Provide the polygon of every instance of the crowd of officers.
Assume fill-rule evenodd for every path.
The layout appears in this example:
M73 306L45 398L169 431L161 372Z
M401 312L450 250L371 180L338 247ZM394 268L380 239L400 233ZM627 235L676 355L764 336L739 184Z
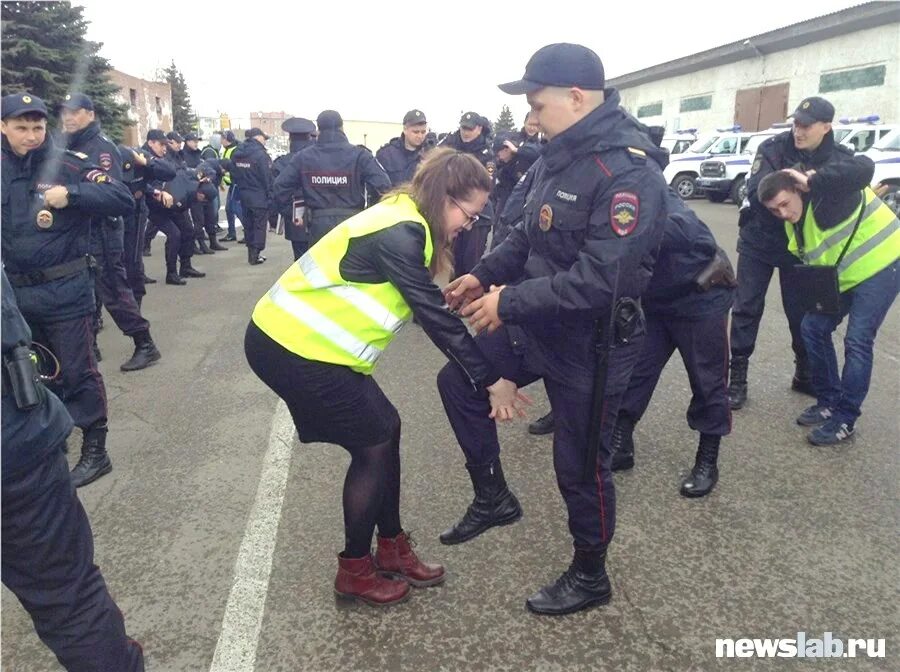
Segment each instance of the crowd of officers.
M621 108L617 91L605 88L602 64L594 53L576 45L551 45L534 54L522 80L500 87L512 94L526 94L532 110L521 131L492 133L490 122L476 112L463 113L457 130L437 141L422 110L412 109L403 117L403 133L373 154L347 140L340 113L327 109L315 119L289 118L290 151L272 162L262 129L249 129L240 143L230 129L213 135L202 150L198 135L150 130L141 148L117 146L102 134L90 97L74 92L58 103L63 134L50 137L46 103L27 93L3 97L3 166L4 361L8 358L7 317L20 310L27 327L10 326L10 347L39 343L69 417L83 432L81 456L71 475L71 485L82 487L112 470L106 447L107 403L95 342L101 304L136 348L121 370L140 370L161 359L140 306L150 279L143 268L158 233L165 235L165 284L178 287L205 274L192 263L196 255L225 251L222 242L244 242L249 265L263 264L267 232L281 225L297 259L336 226L411 179L423 157L437 144L474 156L490 173L494 187L490 200L453 242L455 279L447 303L464 311L480 334L479 345L504 375L521 387L543 378L552 412L530 428L536 433L554 432L554 462L576 549L572 567L559 581L531 597L527 606L538 613L567 613L610 599L604 556L616 522L612 472L634 466L633 432L674 349L681 353L693 391L686 418L700 436L693 467L680 490L687 497L702 497L716 487L720 439L731 431L730 411L746 401L747 362L754 346L766 288L774 267L779 269L798 367L793 386L818 398L797 422L818 428L809 437L816 445L833 445L849 438L871 375L871 342L891 303L884 300L867 328L869 368L857 374L852 400L843 398L825 347L808 353L813 331L786 291L798 245L789 250L783 221L803 221L781 210L770 184L767 203L756 196L762 178L793 166L806 181L797 193L830 191L843 182L863 190L871 176L871 161L842 153L829 128L835 110L822 98L805 99L794 114L794 129L763 143L749 176L749 205L741 211L738 277L708 228L663 181L661 171L669 157L659 147L660 129L646 129ZM460 543L521 516L521 507L505 481L494 422L484 413L485 393L473 387L464 370L450 362L438 376L438 387L472 480L475 499L460 521L440 536L445 544ZM7 382L4 377L4 509L8 479L32 467L42 451L7 450ZM583 469L585 444L594 436L604 437L587 477ZM21 444L58 450L60 435L48 443L34 434ZM138 669L121 662L136 655L128 645L117 652L117 669ZM227 233L219 240L220 198L225 198ZM896 258L890 276L881 295L896 294ZM888 216L876 205L859 214L860 219ZM729 354L728 320L737 286L737 295ZM820 340L837 323L831 319L814 334ZM897 236L891 235L885 259L896 253ZM110 615L109 628L121 630L121 616ZM552 97L569 87L565 107ZM235 220L241 220L245 239L237 241ZM25 432L46 431L46 424L26 425ZM810 368L815 360L830 376ZM19 304L7 311L7 296Z

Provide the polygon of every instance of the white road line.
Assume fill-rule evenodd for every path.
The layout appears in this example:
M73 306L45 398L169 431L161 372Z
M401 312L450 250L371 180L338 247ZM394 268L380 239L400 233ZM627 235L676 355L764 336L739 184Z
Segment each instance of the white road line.
M248 521L235 566L233 583L223 618L222 628L209 672L254 672L259 636L262 624L279 522L281 515L287 478L290 466L294 431L292 419L284 402L279 399L274 417L255 502Z

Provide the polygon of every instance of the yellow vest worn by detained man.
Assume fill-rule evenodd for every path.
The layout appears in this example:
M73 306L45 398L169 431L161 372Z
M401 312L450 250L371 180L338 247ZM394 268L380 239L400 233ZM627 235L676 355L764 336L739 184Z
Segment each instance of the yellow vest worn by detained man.
M813 205L807 206L802 222L803 251L800 251L794 224L785 221L789 251L809 265L832 266L836 264L861 214L860 224L838 267L839 290L843 293L878 273L900 257L900 222L892 210L867 187L861 193L860 206L844 221L833 227L823 230L816 224Z
M425 230L425 248L422 263L427 267L431 262L433 247L429 226L408 195L400 195L382 202L346 220L330 231L285 272L255 307L252 320L262 331L289 351L308 359L346 366L361 373L370 374L382 352L411 315L411 310L396 287L390 282L371 284L345 280L340 273L340 264L352 240L403 222L418 222Z

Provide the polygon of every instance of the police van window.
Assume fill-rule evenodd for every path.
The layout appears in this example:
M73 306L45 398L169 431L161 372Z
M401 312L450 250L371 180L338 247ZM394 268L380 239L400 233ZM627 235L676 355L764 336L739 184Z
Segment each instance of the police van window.
M672 153L681 153L687 150L688 147L692 144L690 140L680 140L676 142Z
M835 142L839 143L850 133L850 129L835 129L834 132Z
M701 153L706 152L711 145L718 139L718 136L710 136L712 137L699 139L690 146L688 150L693 153Z
M874 130L861 131L853 140L853 143L855 151L859 152L867 150L873 145L876 139L876 134Z
M750 136L748 136L740 139L740 152L743 152L746 148L748 142L750 138Z
M731 137L726 137L721 139L717 142L709 149L709 153L714 155L733 154L737 146L738 139L732 135Z

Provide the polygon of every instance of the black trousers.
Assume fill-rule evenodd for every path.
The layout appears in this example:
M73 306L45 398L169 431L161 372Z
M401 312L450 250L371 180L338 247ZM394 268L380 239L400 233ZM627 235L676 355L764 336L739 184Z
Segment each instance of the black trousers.
M291 244L293 253L295 261L300 259L306 252L309 248L309 241L293 241L292 239Z
M2 481L2 582L14 593L31 617L38 635L67 670L82 672L137 672L145 670L141 646L127 636L122 614L110 595L100 570L94 563L93 537L88 519L71 482L67 462L60 447L26 474Z
M162 232L166 236L165 253L167 274L178 272L177 263L179 258L184 262L189 262L194 250L194 235L192 222L186 212L182 213L171 211L151 210L149 214L149 222L152 227Z
M453 244L454 268L454 276L457 277L469 273L477 264L486 251L487 240L490 230L490 226L476 226L468 230L460 231Z
M583 475L592 407L591 395L575 389L565 381L544 377L544 383L554 415L553 460L559 489L568 511L568 524L577 550L603 551L612 539L615 526L615 491L610 467L611 457L608 447L622 392L606 396L602 424L603 441L593 478L585 480ZM488 393L484 390L475 390L458 366L451 361L438 373L437 384L448 419L469 465L486 465L498 459L500 452L496 423L489 418L490 408ZM482 333L476 339L478 346L503 377L523 387L539 379L538 375L530 371L525 357L513 350L506 328L502 327L492 334Z
M142 250L144 244L147 225L147 207L141 202L140 207L132 214L124 218L124 245L123 260L128 284L136 300L140 301L146 293L144 278L145 278Z
M198 241L205 240L205 233L211 242L216 234L217 213L214 202L205 201L192 204L190 208L190 213L193 225L195 239Z
M268 208L262 208L250 207L244 206L244 226L245 230L244 235L247 246L259 250L265 250L268 218Z
M30 319L26 314L26 319L31 327L33 340L49 348L59 360L61 368L60 377L50 386L64 403L76 426L85 429L107 420L107 402L105 386L93 350L94 333L92 314L75 319L48 323Z
M98 261L99 266L95 274L95 286L97 295L121 331L127 336L133 336L138 333L150 330L150 324L142 315L129 283L121 252L105 253Z
M646 334L640 358L635 366L627 389L622 399L620 413L628 416L635 424L641 419L649 404L662 372L675 350L679 352L687 372L692 392L692 396L687 412L687 421L691 428L702 433L723 436L731 432L731 417L727 394L727 376L729 355L727 315L718 315L698 320L690 320L655 316L649 313L646 317Z
M737 287L732 315L731 334L731 353L733 357L750 357L754 350L761 320L764 312L766 295L774 270L778 268L783 309L788 322L791 338L791 345L797 361L802 363L806 363L806 352L801 332L801 325L804 314L794 277L793 265L788 264L776 265L762 258L744 253L738 255L737 274Z

